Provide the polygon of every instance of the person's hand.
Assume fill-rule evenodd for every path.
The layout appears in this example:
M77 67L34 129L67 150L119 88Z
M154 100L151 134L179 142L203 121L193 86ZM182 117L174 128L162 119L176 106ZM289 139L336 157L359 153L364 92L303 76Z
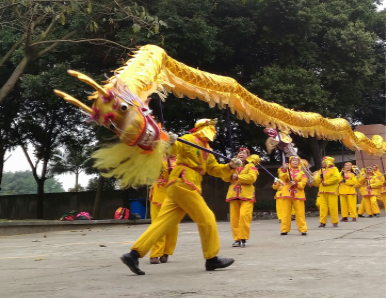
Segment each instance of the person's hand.
M297 185L297 182L293 181L290 182L292 186Z
M240 167L242 165L242 161L241 160L237 158L233 158L229 163L230 167L234 169Z
M289 164L287 163L283 163L282 167L283 169L287 169L289 166Z
M177 141L178 135L174 134L175 133L168 132L168 142L171 146L172 145Z
M235 181L238 180L238 175L236 174L232 174L231 177L231 179Z

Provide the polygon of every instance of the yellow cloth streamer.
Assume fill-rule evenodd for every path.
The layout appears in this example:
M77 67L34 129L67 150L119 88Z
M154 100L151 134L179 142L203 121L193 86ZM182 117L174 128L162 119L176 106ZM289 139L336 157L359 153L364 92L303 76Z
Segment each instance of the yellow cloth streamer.
M158 178L162 164L163 157L165 153L170 151L170 145L163 140L160 140L155 147L153 154L143 154L143 150L136 146L131 146L121 143L98 150L92 154L92 158L96 160L93 166L101 170L103 176L108 178L115 177L118 181L120 187L123 188L131 187L135 188L144 185L150 185Z

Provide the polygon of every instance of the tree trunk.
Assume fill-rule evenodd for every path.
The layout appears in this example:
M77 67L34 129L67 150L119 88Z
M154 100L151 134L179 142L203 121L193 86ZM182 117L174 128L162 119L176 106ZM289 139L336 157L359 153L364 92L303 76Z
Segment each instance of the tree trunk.
M327 140L320 141L315 137L308 137L308 141L311 149L312 151L312 155L314 162L316 170L319 169L321 169L322 165L321 167L322 158L323 158L322 152L325 148L328 142ZM317 147L317 142L319 142L319 144L320 154Z
M76 178L75 185L75 192L76 192L80 191L78 190L79 188L78 183L79 173L77 170L75 173Z
M39 219L44 219L43 205L44 199L44 186L45 180L43 179L38 179L37 182L38 187L37 192L38 190L36 213L36 218Z
M21 76L24 72L25 69L30 61L30 57L25 56L22 60L18 65L13 73L9 78L7 81L0 90L0 102L2 102L8 95L12 90L18 81Z
M101 174L98 179L97 189L94 206L93 211L93 219L99 219L99 213L101 198L102 193L103 189L104 178Z
M1 190L1 185L3 172L4 160L5 152L1 151L0 154L0 192Z

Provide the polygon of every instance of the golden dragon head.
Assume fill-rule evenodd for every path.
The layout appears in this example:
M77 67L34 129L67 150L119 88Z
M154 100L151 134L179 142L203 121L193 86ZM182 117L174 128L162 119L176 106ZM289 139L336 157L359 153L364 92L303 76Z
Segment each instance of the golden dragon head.
M130 146L138 146L147 152L152 150L155 142L161 139L168 140L167 136L161 129L152 116L148 104L150 99L147 99L147 94L142 94L138 95L130 89L130 87L117 77L112 81L103 87L89 77L76 71L68 70L68 73L91 86L96 90L89 98L89 100L94 100L92 107L88 106L71 96L59 90L54 90L55 94L61 97L68 102L81 108L86 114L90 116L90 120L95 122L110 129L117 134L122 142Z

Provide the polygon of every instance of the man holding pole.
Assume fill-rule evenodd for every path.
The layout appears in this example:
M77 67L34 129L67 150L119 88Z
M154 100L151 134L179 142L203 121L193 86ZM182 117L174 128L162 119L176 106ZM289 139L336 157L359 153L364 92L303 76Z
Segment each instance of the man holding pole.
M339 218L338 213L338 189L341 178L340 174L338 170L334 164L334 158L330 157L324 157L322 161L322 169L320 169L315 177L314 186L319 186L319 191L320 217L320 227L325 227L327 222L328 216L328 210L330 215L333 227L338 227Z
M138 275L144 275L145 273L139 269L139 259L145 256L154 244L176 227L187 213L197 224L201 239L203 255L206 260L205 266L207 271L211 271L220 268L225 268L231 265L235 261L230 258L221 258L217 257L220 247L218 234L215 217L213 213L209 208L201 195L201 187L202 177L206 172L211 175L217 177L224 177L232 174L237 167L241 166L242 162L238 158L231 159L230 163L226 164L219 164L213 155L181 142L175 142L172 147L171 154L177 155L176 165L170 175L167 190L167 197L163 203L158 217L147 229L131 248L131 252L124 254L121 258L122 262L128 266L132 272ZM215 125L218 120L202 119L195 123L195 128L191 130L191 134L187 134L181 137L181 139L208 149L210 148L208 142L213 141L216 135Z

